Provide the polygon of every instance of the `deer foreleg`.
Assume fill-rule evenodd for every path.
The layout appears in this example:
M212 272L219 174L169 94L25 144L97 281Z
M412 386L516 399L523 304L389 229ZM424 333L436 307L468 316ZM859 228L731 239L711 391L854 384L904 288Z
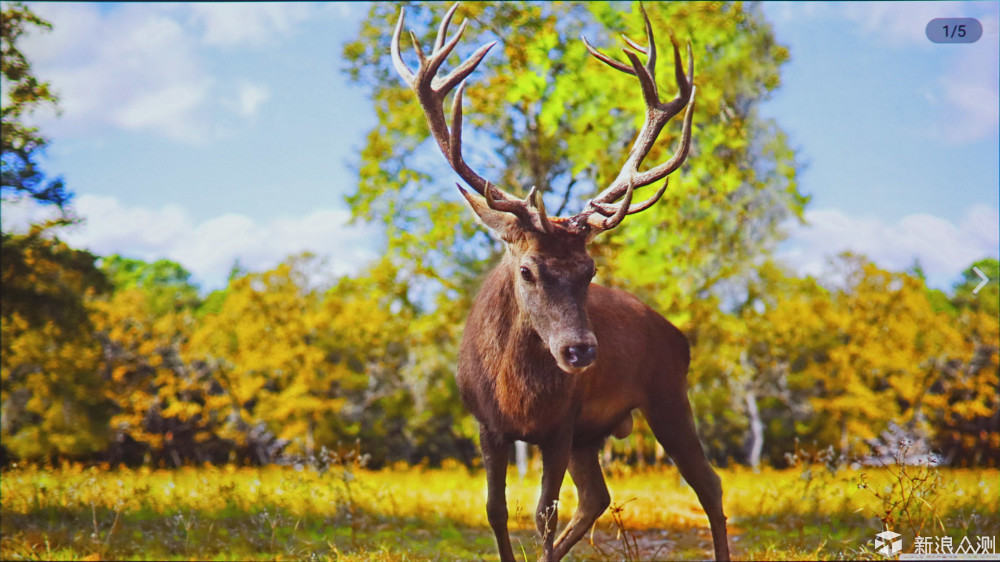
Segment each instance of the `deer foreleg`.
M556 554L553 550L554 539L558 522L558 499L561 486L569 462L572 437L571 431L567 431L549 440L541 446L543 469L541 492L536 513L536 526L543 541L543 560L558 560L561 556Z
M578 490L579 503L574 516L554 544L554 558L561 558L581 539L610 504L610 497L599 462L599 447L572 450L568 469Z
M489 523L495 535L501 562L514 562L514 556L511 545L507 526L508 516L505 492L507 467L509 460L509 454L510 442L490 432L485 426L481 426L480 439L487 479L487 515Z

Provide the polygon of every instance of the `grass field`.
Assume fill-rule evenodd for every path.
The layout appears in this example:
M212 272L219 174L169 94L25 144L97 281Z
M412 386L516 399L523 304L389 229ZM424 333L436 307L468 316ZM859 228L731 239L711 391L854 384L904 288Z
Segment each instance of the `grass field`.
M322 472L306 467L191 467L169 470L68 466L52 469L16 465L0 474L2 506L2 559L289 559L404 560L497 559L484 512L485 478L482 471L472 473L456 465L433 470L403 466L374 472L343 463ZM876 469L837 469L815 464L782 471L721 470L733 557L760 560L835 559L881 559L873 549L874 534L887 526L903 535L904 552L913 552L914 535L952 537L953 543L999 534L1000 473L996 470L966 470L895 466ZM567 559L705 559L713 556L707 521L694 495L672 467L640 472L617 466L607 476L614 503L589 536L575 547ZM517 557L536 560L540 545L533 529L532 514L538 491L537 473L521 480L513 469L508 477L508 502ZM560 518L564 523L575 507L575 490L568 476L561 497Z

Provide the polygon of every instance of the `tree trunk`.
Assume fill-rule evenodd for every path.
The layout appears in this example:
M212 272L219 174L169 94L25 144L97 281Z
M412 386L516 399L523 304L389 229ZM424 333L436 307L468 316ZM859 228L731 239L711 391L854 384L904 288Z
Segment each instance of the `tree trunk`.
M515 442L515 460L518 472L521 478L524 478L526 474L528 466L528 443L519 440Z
M747 410L749 418L750 439L749 462L754 471L759 471L759 468L763 445L763 424L761 420L756 398L754 390L747 390L746 397Z
M635 439L636 461L636 466L639 471L644 471L646 467L645 448L645 438L643 432L638 432L634 433Z

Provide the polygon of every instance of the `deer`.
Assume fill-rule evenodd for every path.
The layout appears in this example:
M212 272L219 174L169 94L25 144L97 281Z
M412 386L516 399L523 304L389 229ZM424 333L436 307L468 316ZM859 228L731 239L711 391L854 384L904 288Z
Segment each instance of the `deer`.
M442 78L437 73L466 30L467 20L450 39L447 31L458 6L456 2L442 18L431 53L427 54L414 33L410 32L419 65L415 72L403 61L399 45L406 12L401 8L389 48L394 67L419 100L432 136L449 165L474 193L457 184L458 190L480 221L505 244L500 262L485 279L471 307L460 344L456 380L464 404L479 423L480 443L487 482L486 512L502 562L514 561L508 528L506 478L512 443L517 439L537 445L542 457L541 491L534 519L542 542L543 560L560 560L584 536L611 502L598 455L609 435L624 439L632 430L632 411L641 411L657 439L696 494L708 518L717 560L730 559L720 479L709 463L699 439L687 393L690 347L686 336L668 320L628 292L591 283L597 270L587 247L594 237L619 226L626 217L652 207L665 193L669 176L684 163L690 148L695 92L691 43L687 44L687 75L676 39L671 35L678 92L670 102L661 102L655 77L656 47L649 17L641 6L648 46L643 46L624 36L628 65L604 54L582 38L588 52L602 63L637 78L646 107L645 120L617 177L573 217L548 217L540 191L533 187L522 200L480 176L465 161L462 150L462 103L465 81L497 41L483 45ZM644 171L638 170L667 122L685 109L679 147L670 159ZM557 538L559 492L567 470L578 488L578 507ZM662 186L647 200L633 204L634 190L664 180ZM444 114L445 98L455 87L449 125Z

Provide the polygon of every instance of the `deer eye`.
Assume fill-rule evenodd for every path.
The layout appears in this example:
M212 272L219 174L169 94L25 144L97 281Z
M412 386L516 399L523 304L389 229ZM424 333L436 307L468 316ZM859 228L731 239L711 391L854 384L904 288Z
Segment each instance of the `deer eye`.
M520 274L523 279L528 282L534 282L534 277L530 269L522 266L520 269Z

